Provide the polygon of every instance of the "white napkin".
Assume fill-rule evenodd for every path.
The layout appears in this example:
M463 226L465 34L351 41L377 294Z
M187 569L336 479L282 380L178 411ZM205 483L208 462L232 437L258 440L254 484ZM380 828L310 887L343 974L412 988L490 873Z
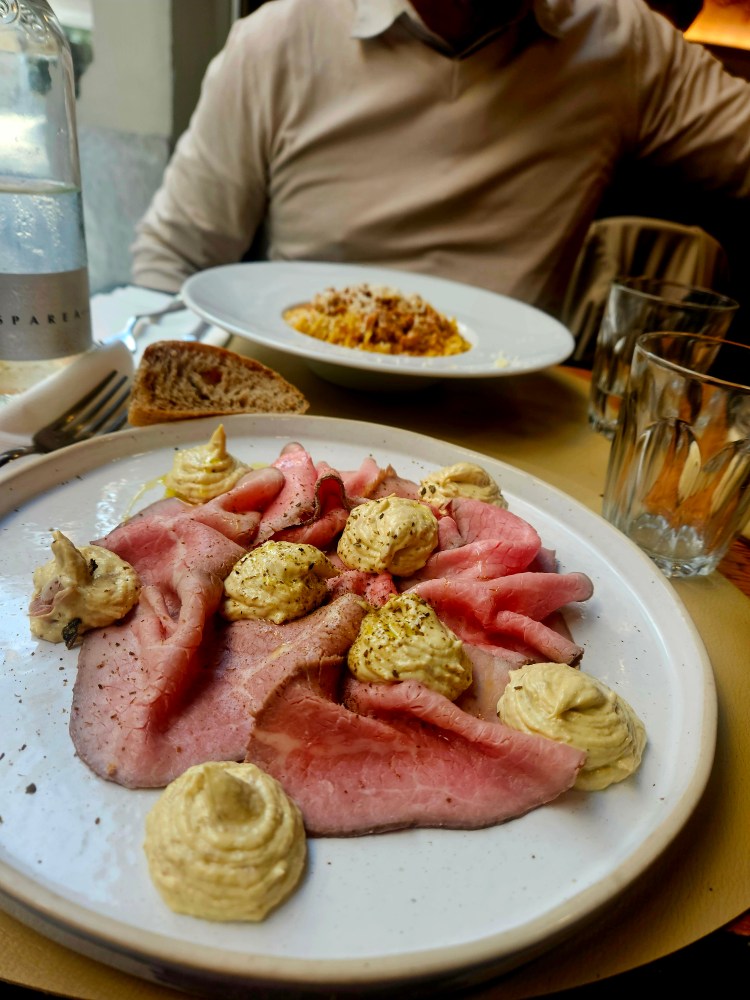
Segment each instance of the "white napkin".
M16 399L0 407L0 447L4 449L22 443L27 443L36 431L62 413L113 370L131 377L134 370L133 356L123 342L117 341L105 346L96 346L75 362L44 380L22 394Z

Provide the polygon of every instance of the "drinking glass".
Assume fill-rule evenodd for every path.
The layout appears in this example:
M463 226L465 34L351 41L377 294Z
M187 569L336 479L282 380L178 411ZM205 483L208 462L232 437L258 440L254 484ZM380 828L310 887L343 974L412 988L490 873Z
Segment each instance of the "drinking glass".
M671 281L641 277L616 279L611 286L597 340L591 382L589 405L589 421L592 427L611 439L614 435L620 404L626 385L636 339L643 333L673 331L723 338L738 307L738 303L725 295L706 289Z
M643 549L668 577L689 577L711 573L750 515L750 346L689 334L658 333L641 336L635 346L630 374L610 455L603 504L604 516Z

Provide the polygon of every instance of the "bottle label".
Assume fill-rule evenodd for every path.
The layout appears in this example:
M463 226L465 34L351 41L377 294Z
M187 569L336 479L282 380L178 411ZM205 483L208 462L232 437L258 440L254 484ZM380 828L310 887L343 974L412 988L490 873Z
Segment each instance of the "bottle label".
M87 350L92 344L88 276L86 267L72 271L49 274L0 274L0 359L14 361L28 361L70 356Z

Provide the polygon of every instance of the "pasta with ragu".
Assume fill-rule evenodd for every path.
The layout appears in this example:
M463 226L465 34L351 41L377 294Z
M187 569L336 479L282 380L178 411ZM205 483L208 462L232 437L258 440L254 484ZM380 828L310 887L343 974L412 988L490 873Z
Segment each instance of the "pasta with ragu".
M455 319L444 316L417 294L405 295L393 288L361 284L338 290L331 288L317 295L308 303L292 307L283 313L285 321L297 331L334 345L359 349L376 353L429 357L456 355L468 351L472 346L461 334Z

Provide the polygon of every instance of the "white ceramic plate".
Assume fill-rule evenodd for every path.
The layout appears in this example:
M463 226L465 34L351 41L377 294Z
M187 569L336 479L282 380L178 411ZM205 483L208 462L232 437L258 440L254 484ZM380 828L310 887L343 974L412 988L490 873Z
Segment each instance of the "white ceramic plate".
M316 372L333 381L364 387L411 385L444 378L494 377L534 371L562 362L573 351L574 341L569 331L553 317L522 302L475 287L422 274L375 267L300 261L233 264L210 269L188 278L181 294L188 306L211 323L260 344L303 357ZM452 357L424 358L385 355L328 344L294 330L283 319L284 310L303 303L326 289L364 283L394 287L405 294L417 293L440 312L456 319L463 335L473 344L469 351Z
M159 791L130 791L97 778L75 756L67 729L77 653L31 639L26 618L33 568L49 559L50 528L58 527L79 544L101 536L127 515L140 485L153 482L171 466L174 448L205 442L218 422L212 419L121 432L50 455L4 480L0 527L5 577L0 608L2 744L0 748L0 897L10 911L72 947L131 972L171 983L262 983L287 988L357 988L438 977L443 985L458 977L500 972L545 949L589 919L646 869L677 834L699 799L711 769L715 737L716 703L712 672L700 639L672 588L639 550L601 519L565 495L522 472L448 443L384 426L319 417L240 416L224 419L231 451L248 462L271 462L289 439L303 442L313 455L343 469L355 469L367 453L417 481L429 470L463 459L480 461L500 483L512 509L538 527L544 543L556 549L563 570L583 570L594 580L595 595L587 604L567 609L568 624L585 649L583 666L626 697L644 721L650 742L637 776L598 794L568 793L552 804L503 825L479 831L413 830L359 838L310 840L310 864L299 891L261 925L220 925L176 915L164 907L149 878L142 848L145 815ZM138 505L159 497L154 486Z

